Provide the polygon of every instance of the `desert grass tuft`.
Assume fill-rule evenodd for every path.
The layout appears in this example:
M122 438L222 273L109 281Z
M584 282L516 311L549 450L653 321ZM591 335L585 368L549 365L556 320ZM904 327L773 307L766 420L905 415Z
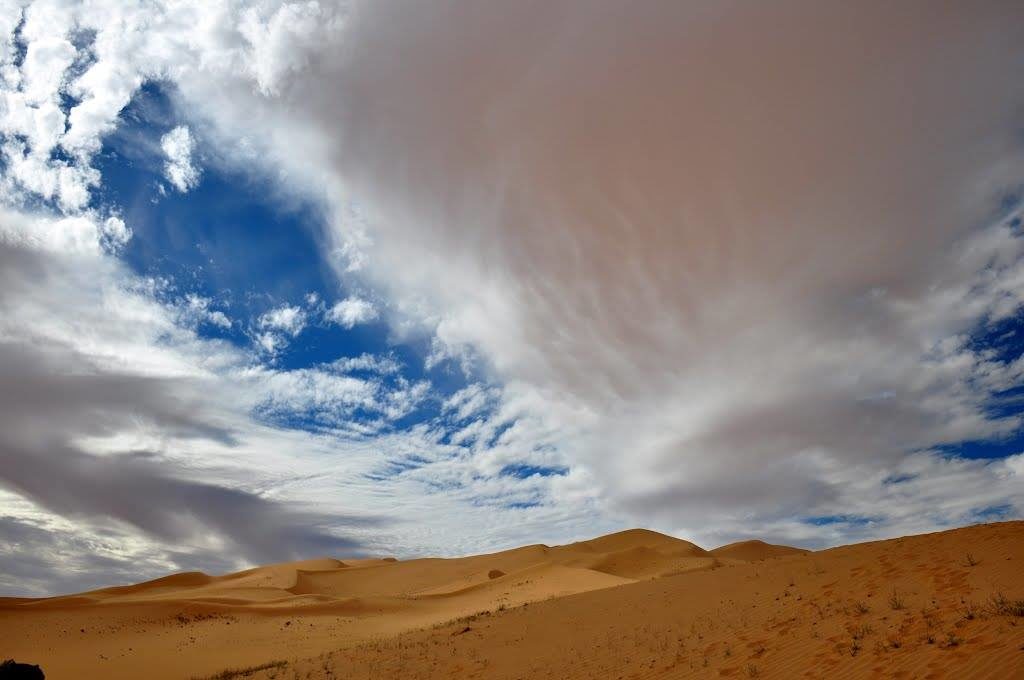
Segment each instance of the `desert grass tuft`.
M905 608L905 603L902 597L898 592L896 588L894 587L888 601L890 608L894 610L901 610Z

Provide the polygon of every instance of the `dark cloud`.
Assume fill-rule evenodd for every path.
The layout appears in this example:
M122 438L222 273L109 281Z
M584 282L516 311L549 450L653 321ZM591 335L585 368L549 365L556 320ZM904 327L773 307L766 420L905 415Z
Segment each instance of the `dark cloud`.
M360 542L332 533L333 528L380 526L381 520L366 517L326 516L296 511L283 505L240 490L175 477L173 464L122 455L88 455L69 446L45 445L35 449L16 448L0 438L0 482L56 514L72 518L125 523L168 545L202 545L202 535L211 532L226 543L226 551L250 562L269 562L317 555L361 552Z
M0 596L46 596L63 593L69 593L121 583L128 583L165 574L168 562L152 558L140 560L138 556L120 559L110 556L109 545L73 532L57 530L14 517L4 516L0 518Z
M203 403L194 397L182 396L190 388L181 380L150 377L113 370L101 370L69 346L30 347L17 343L0 341L0 382L12 387L0 393L0 416L7 425L8 436L40 441L65 439L69 431L77 435L108 435L133 422L146 421L172 436L215 440L226 445L234 445L236 440L229 428L205 421L201 413Z
M9 547L0 559L4 587L12 592L49 591L153 575L155 564L134 569L128 560L117 560L118 544L133 531L158 544L163 567L221 569L229 564L270 562L329 554L360 554L364 545L350 536L352 529L381 526L380 518L310 512L236 488L199 480L201 473L168 460L178 442L190 441L232 447L239 442L213 397L202 393L210 387L198 378L164 378L107 367L65 343L32 338L26 327L22 338L11 327L0 348L0 486L84 528L82 538L68 532L58 533L8 516L0 526ZM28 297L44 298L66 288L65 277L89 276L88 266L104 265L101 259L71 261L0 241L0 267L0 312L14 320ZM84 451L78 442L87 437L109 437L141 427L150 428L168 443L165 451L117 451L100 455ZM73 299L51 299L58 323L65 321L57 307L91 303L86 286ZM95 554L97 537L106 528L115 533L103 556Z

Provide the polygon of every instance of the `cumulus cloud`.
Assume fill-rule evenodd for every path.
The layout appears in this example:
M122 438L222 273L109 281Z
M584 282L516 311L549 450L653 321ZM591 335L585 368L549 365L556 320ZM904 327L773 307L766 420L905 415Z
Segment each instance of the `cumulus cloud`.
M20 213L6 212L1 215L3 222L0 232L0 240L10 246L43 251L58 255L76 255L95 256L107 251L116 250L128 242L132 232L119 217L112 217L100 221L95 214L67 216L55 216L49 219L39 219Z
M325 318L329 321L349 329L356 325L375 320L378 316L378 311L371 302L354 296L350 296L336 303L325 312Z
M86 207L89 191L98 181L98 175L91 167L71 162L54 153L60 146L67 130L67 112L62 108L60 96L67 86L67 74L75 62L78 52L70 39L75 23L74 15L58 4L44 2L22 8L21 3L10 3L3 13L9 19L0 25L3 35L0 39L0 69L4 73L0 111L0 154L6 166L0 191L7 201L26 193L57 202L63 209L76 210ZM17 65L19 36L25 46L21 62Z
M167 180L180 192L184 193L198 185L200 174L198 168L194 165L192 156L195 144L188 126L179 126L162 136L160 144L167 159L164 165L164 173Z
M280 331L290 336L295 337L302 331L306 323L306 314L301 308L296 306L283 305L266 312L259 317L258 322L259 327Z
M256 321L257 330L254 337L256 343L265 353L272 354L280 351L289 344L289 340L298 336L306 326L308 316L305 310L298 306L284 304L261 314Z

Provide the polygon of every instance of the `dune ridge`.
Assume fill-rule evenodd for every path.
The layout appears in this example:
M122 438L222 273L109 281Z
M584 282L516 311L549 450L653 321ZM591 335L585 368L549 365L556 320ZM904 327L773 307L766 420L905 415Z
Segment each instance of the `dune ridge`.
M807 550L787 546L770 544L756 539L731 543L712 550L711 554L722 558L737 559L745 561L755 561L790 555L807 553Z
M316 559L269 565L217 577L198 572L174 574L142 583L44 599L0 598L0 656L41 664L49 678L134 678L143 662L151 679L210 677L228 668L245 669L252 678L496 677L794 677L793 667L847 677L875 676L891 667L910 677L1008 677L1005 670L1024 668L1024 610L1020 565L1024 563L1024 522L1010 522L813 552L749 539L708 550L687 541L646 530L630 530L562 546L532 545L484 555L446 559Z

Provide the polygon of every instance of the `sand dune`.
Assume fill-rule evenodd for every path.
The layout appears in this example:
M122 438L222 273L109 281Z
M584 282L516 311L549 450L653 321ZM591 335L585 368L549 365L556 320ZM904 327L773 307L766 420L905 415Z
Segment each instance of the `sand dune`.
M802 549L786 546L769 544L759 540L749 540L728 544L712 550L711 554L717 557L735 559L746 561L755 561L809 552Z
M496 678L693 677L1024 677L1024 578L1024 523L1013 522L814 552L748 540L707 551L692 543L645 530L631 530L563 546L533 545L486 555L452 559L318 559L271 565L217 577L192 571L137 584L48 599L0 598L0 656L40 664L50 678L137 678L144 667L147 679L205 677L236 667L254 678L492 677Z

